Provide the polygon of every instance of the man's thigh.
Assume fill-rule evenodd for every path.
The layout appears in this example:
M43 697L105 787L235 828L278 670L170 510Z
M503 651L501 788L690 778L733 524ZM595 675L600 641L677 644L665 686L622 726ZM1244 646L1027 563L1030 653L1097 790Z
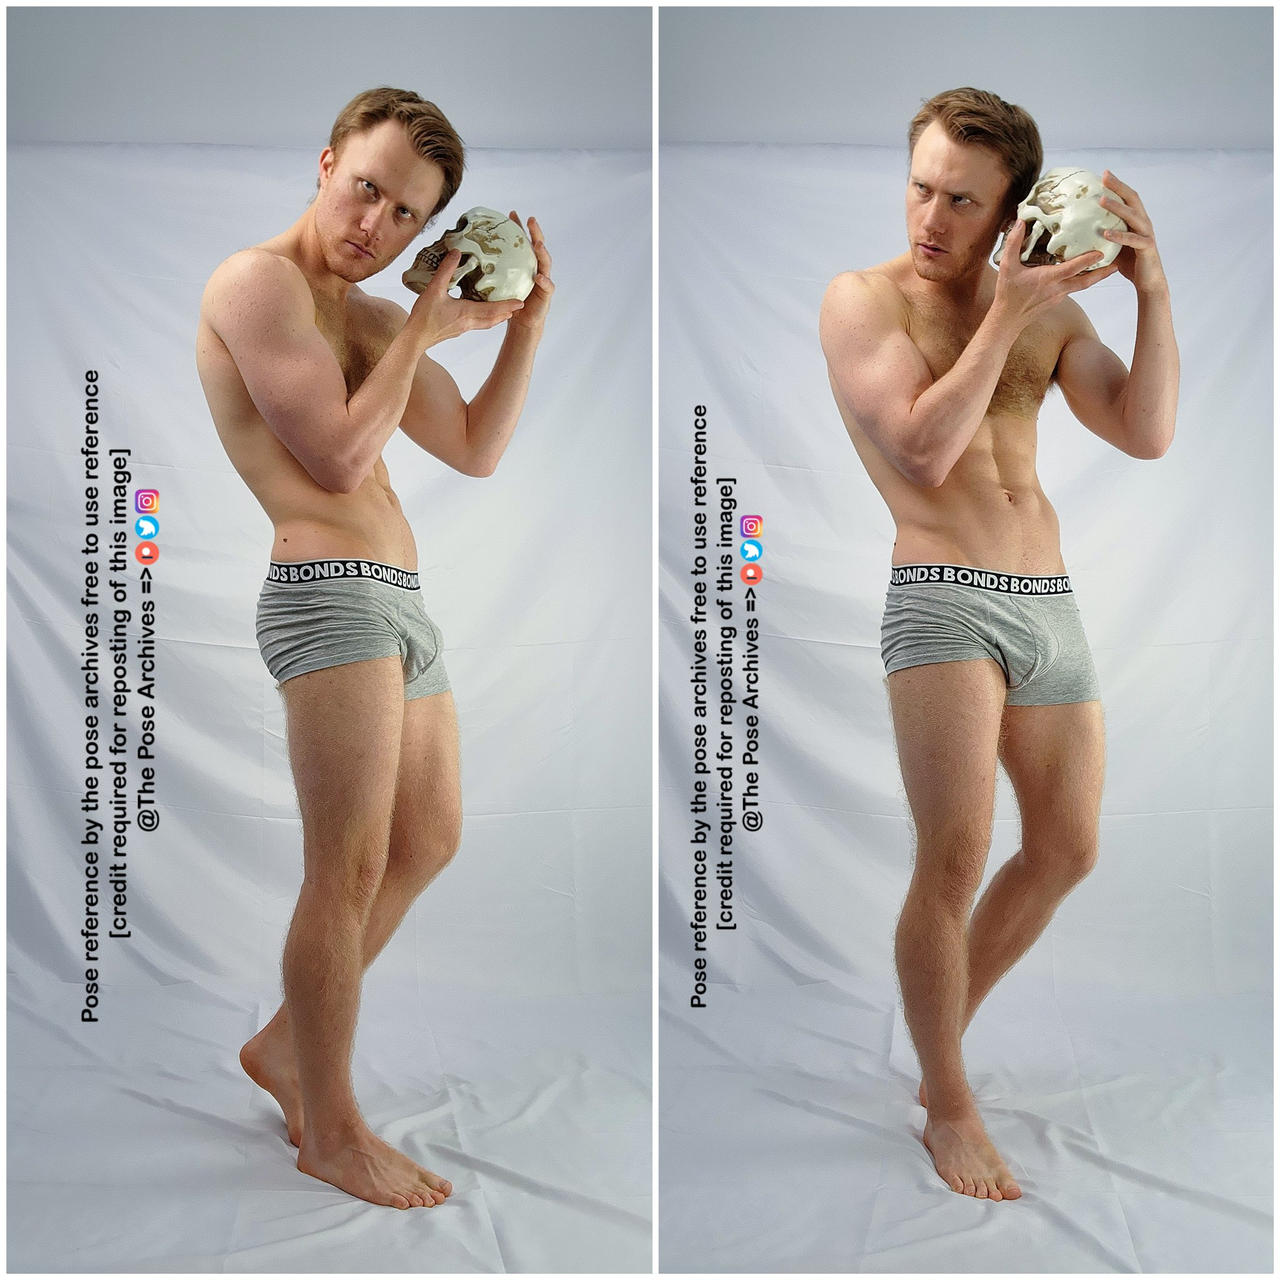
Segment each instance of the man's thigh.
M903 779L917 835L917 857L939 850L985 857L992 819L999 733L1007 686L1000 666L989 658L926 664L897 670L887 677L895 735Z
M384 853L394 800L404 708L403 671L399 657L386 657L333 666L294 677L280 685L285 704L289 755L304 827L304 848L309 876L324 869L312 861L322 853L381 843Z
M1011 706L1005 708L999 754L1017 797L1022 824L1024 846L1096 841L1105 769L1105 734L1101 701L1092 701L1051 705Z
M459 737L453 693L447 691L405 701L399 753L392 843L393 854L427 835L432 845L455 847L462 831Z

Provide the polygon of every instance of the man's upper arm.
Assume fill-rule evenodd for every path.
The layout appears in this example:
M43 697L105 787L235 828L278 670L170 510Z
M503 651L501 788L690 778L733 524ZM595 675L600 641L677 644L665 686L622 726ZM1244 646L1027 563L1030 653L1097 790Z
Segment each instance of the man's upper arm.
M1068 333L1060 354L1054 375L1074 416L1089 430L1116 448L1125 450L1123 416L1124 397L1128 379L1128 370L1123 361L1100 341L1091 323L1080 306L1068 298L1063 305L1068 309Z
M934 378L920 350L909 337L891 283L849 271L833 279L824 298L820 322L821 339L835 391L868 436L897 468L905 472L908 421L914 401L933 384Z
M204 297L204 315L229 352L257 410L274 433L315 480L327 489L340 490L345 482L339 466L339 451L345 433L347 392L344 376L332 349L315 324L314 300L309 287L294 264L264 250L247 250L225 261L211 278Z

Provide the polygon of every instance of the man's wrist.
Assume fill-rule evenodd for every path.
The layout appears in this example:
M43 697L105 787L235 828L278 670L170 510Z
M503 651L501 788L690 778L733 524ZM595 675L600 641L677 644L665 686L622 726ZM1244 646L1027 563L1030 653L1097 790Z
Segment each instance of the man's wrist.
M979 327L979 332L985 329L987 337L994 346L1002 350L1005 358L1027 322L1010 309L1003 299L997 297L992 303Z
M522 340L535 347L539 342L543 333L544 321L540 320L532 323L524 320L518 320L513 317L507 324L507 333L515 340Z
M1167 279L1161 270L1157 279L1135 287L1140 302L1151 304L1167 304L1171 296Z

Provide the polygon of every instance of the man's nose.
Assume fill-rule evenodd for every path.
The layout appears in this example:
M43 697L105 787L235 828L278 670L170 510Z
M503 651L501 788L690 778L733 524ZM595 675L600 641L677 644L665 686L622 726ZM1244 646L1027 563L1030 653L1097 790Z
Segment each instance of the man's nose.
M385 205L380 201L366 209L360 222L361 229L367 237L373 238L380 232L385 212Z

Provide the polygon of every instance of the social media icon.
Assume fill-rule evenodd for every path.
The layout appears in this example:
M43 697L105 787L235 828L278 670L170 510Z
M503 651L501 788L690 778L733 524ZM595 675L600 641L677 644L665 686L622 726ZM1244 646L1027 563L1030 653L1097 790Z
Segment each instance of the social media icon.
M141 538L147 539L155 537L159 530L158 520L151 516L142 516L135 522L135 532Z
M155 543L148 541L144 541L139 543L135 549L135 557L142 565L149 565L158 561L159 549Z
M763 518L758 515L742 515L740 519L740 534L745 538L755 538L763 533Z
M740 553L743 559L747 561L755 561L760 559L763 554L763 547L762 543L754 539L747 539L742 542L740 549Z
M750 563L743 566L740 572L741 580L748 585L753 585L759 583L763 578L763 572L758 564Z
M159 494L157 490L151 489L140 489L135 491L135 510L140 513L152 513L158 510L159 500Z

